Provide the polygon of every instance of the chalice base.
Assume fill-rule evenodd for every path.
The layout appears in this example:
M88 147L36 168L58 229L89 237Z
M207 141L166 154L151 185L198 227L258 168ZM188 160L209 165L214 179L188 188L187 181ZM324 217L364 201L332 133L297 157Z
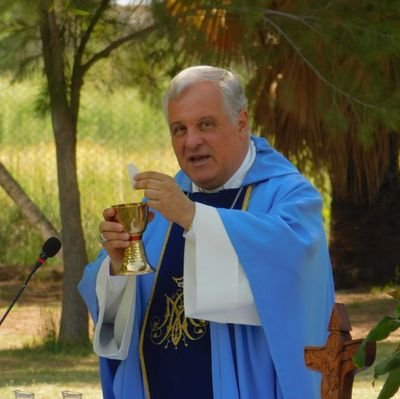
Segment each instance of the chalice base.
M125 275L129 276L134 275L139 275L151 273L155 271L148 263L145 253L142 241L135 239L137 240L132 240L129 247L125 249L125 250L119 275Z

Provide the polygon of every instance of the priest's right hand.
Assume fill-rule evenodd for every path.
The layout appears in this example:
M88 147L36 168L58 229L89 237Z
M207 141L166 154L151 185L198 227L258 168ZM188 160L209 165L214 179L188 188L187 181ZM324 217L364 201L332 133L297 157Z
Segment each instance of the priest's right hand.
M121 266L124 250L130 245L130 235L124 229L123 225L115 221L116 210L112 208L106 208L103 212L104 221L99 224L100 240L104 248L107 252L110 258L110 274L113 275L118 274Z

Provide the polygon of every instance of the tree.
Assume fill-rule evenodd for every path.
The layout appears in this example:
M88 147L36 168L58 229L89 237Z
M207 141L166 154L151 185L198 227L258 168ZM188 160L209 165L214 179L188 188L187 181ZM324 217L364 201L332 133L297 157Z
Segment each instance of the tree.
M139 4L133 7L120 8L112 4L111 0L94 1L64 0L25 0L17 2L10 1L2 5L0 10L3 14L2 24L3 32L0 38L2 46L2 62L4 66L18 65L18 76L22 76L29 68L39 67L43 68L56 147L58 181L64 266L63 299L59 339L61 343L84 343L88 341L88 320L86 307L76 291L76 287L87 259L84 236L82 227L76 157L77 131L81 92L84 85L84 78L92 67L126 43L138 40L145 37L155 28L154 21L148 17L147 11Z
M400 229L399 116L397 111L399 102L399 3L385 0L378 3L367 1L355 2L339 1L323 3L310 0L255 1L249 4L239 0L215 1L200 0L196 1L169 0L158 4L158 11L164 20L171 21L180 33L180 43L188 58L243 68L248 79L247 87L256 123L277 148L291 158L303 170L325 186L329 177L332 198L331 209L330 245L337 287L351 287L392 282L396 277L396 270L400 263Z
M21 211L21 212L32 225L37 227L43 239L46 240L52 236L58 236L59 234L55 227L53 225L29 197L7 169L1 161L0 163L0 184Z

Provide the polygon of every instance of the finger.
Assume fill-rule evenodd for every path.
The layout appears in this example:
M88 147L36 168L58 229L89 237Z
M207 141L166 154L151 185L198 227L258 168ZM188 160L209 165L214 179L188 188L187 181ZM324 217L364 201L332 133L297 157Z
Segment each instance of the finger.
M122 224L112 221L104 221L99 224L99 229L100 233L111 232L120 232L118 233L124 232L124 227Z
M164 181L152 179L147 178L149 179L142 179L134 183L134 188L137 189L145 189L143 190L150 189L157 189L161 187Z
M103 247L107 249L108 251L113 250L115 250L123 248L127 248L130 244L129 236L128 234L128 239L107 239L107 241L103 242L102 243Z
M103 244L110 242L129 241L130 237L129 233L124 232L120 233L116 232L104 231L100 233L100 237Z
M150 187L156 187L167 182L173 179L169 176L158 172L143 172L140 174L135 176L134 185L134 187L138 189L142 189Z
M109 221L114 220L116 212L114 208L107 208L103 210L103 215L104 219Z
M144 196L149 200L158 200L160 199L164 196L168 194L168 193L162 191L161 189L157 188L146 188L144 191Z
M154 171L146 171L144 172L139 172L139 173L135 175L134 179L135 181L150 180L158 180L160 181L164 179L166 175L162 173Z

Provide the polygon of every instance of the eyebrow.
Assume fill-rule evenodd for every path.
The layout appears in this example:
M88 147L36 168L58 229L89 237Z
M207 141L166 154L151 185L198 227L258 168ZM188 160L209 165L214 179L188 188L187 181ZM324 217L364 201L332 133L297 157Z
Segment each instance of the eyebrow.
M204 115L206 116L202 116L200 119L199 117L199 121L206 119L214 119L212 120L218 119L213 115Z
M169 127L172 128L177 126L184 125L184 123L180 121L175 121L177 122L171 122L173 123L169 124Z
M209 119L216 120L217 118L213 115L209 114L211 115L206 115L202 116L196 120L196 123L200 122L204 120ZM170 128L175 127L181 125L187 126L185 125L187 124L179 120L177 121L171 122L169 125Z

